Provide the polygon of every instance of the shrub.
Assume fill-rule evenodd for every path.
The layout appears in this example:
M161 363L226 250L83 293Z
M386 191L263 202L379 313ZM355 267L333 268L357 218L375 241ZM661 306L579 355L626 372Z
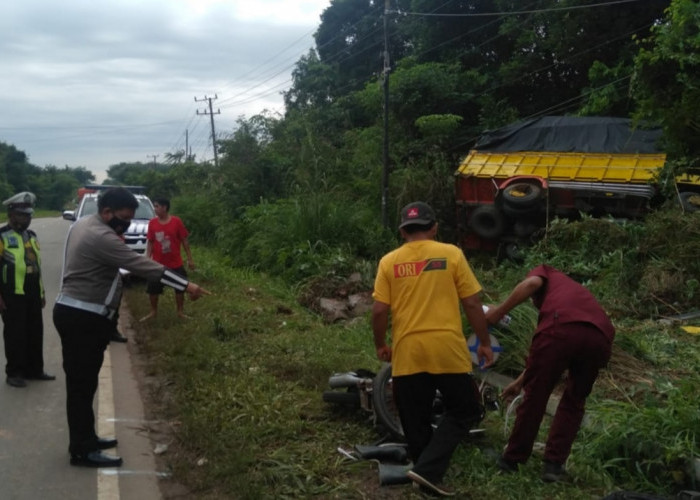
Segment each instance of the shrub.
M376 259L395 244L390 234L382 228L372 212L364 204L334 198L332 194L323 193L302 198L287 199L246 208L243 215L222 240L223 245L235 259L237 265L250 267L284 277L289 282L296 283L312 276L338 275L345 276L351 273L366 259Z

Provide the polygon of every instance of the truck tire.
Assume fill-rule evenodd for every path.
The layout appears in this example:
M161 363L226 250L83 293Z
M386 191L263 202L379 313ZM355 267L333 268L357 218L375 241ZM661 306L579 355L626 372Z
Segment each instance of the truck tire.
M505 203L513 207L526 208L532 207L539 200L542 193L542 188L536 184L528 183L515 183L506 187L503 191L502 196Z
M496 239L504 232L505 223L503 215L495 205L480 205L472 213L469 220L469 225L474 232L479 236L486 239Z
M517 220L513 225L513 233L519 238L527 238L541 227L533 222L525 220Z
M537 216L538 214L542 213L542 207L539 202L536 203L531 206L515 206L503 200L501 208L502 212L507 216L514 219L530 219Z
M690 213L700 211L700 193L689 191L681 192L679 196L681 205L684 212L688 212Z

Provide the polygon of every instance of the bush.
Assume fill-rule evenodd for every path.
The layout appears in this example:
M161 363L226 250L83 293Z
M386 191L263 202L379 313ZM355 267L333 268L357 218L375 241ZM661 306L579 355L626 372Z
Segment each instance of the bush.
M588 287L612 315L632 315L642 318L676 314L695 309L700 291L700 262L696 257L700 252L700 213L685 214L672 207L652 213L644 222L624 222L586 217L579 221L554 220L544 238L527 253L525 264L526 270L541 263L547 263L567 273Z
M238 266L244 266L281 276L291 283L302 281L312 276L340 275L347 276L359 267L364 259L375 260L395 244L391 235L381 227L381 223L375 219L374 213L363 204L334 198L332 194L318 194L309 197L281 200L246 208L243 215L222 238L221 244L232 257Z

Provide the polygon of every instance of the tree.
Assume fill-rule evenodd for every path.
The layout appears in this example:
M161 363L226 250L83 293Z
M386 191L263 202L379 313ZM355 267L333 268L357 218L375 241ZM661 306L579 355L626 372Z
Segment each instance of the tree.
M320 25L314 36L320 60L323 64L336 68L339 81L343 83L344 93L361 88L368 78L379 73L382 69L383 33L383 18L384 2L369 0L332 0L330 6L323 11Z
M667 10L664 20L653 28L653 36L640 42L642 46L635 60L635 73L633 83L633 95L638 104L637 118L661 122L664 129L667 150L673 158L692 167L700 167L700 60L700 3L692 0L673 0Z
M273 132L279 120L263 112L248 119L241 118L237 120L237 128L230 137L219 141L219 146L222 155L218 175L223 193L232 209L247 205L254 205L262 199L276 199L286 192L286 162L279 162L269 150L269 146L273 139Z
M186 160L186 152L183 150L179 150L173 153L168 152L164 154L165 163L171 165L175 164L179 164Z
M335 69L320 61L316 53L312 48L307 55L301 57L292 73L293 86L284 93L284 102L288 110L297 110L323 106L331 103L336 94L337 76Z
M588 9L561 10L566 7L580 6L580 0L539 0L528 5L528 10L539 12L505 17L501 25L499 38L482 49L489 52L492 46L500 61L494 77L493 95L500 99L506 99L513 103L522 117L540 114L558 114L575 113L581 106L582 90L589 86L589 70L596 61L613 69L623 60L630 64L636 52L633 36L646 36L654 22L660 19L667 1L659 0L601 6ZM524 10L519 2L499 1L505 10Z
M84 182L80 182L69 167L62 169L52 166L46 166L42 171L40 175L34 176L31 180L31 190L37 195L37 204L43 208L54 210L60 210L64 209L67 202L75 197L77 188L84 184Z

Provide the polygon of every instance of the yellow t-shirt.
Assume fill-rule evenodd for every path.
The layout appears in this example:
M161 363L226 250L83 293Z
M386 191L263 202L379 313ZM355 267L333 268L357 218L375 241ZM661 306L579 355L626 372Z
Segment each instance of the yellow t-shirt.
M421 240L406 243L383 257L380 261L374 287L373 298L377 301L390 305L392 320L392 376L398 376L426 372L434 374L471 372L472 366L462 328L460 309L460 299L476 294L482 289L461 250L456 246L429 240Z

